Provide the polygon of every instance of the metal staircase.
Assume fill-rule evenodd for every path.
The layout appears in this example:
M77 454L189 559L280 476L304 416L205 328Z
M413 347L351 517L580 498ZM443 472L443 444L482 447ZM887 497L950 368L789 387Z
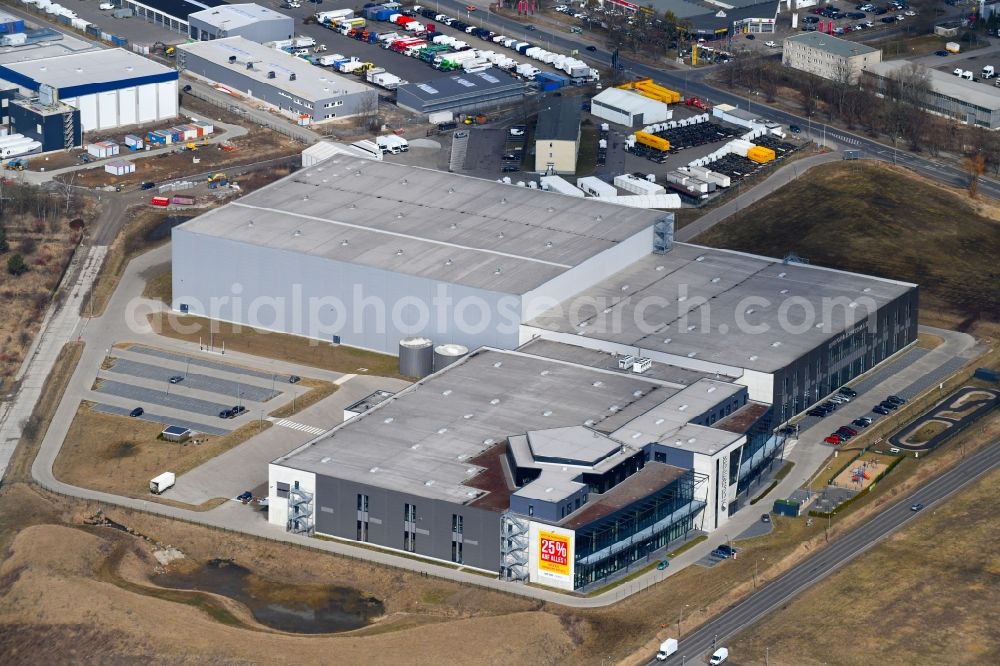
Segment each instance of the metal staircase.
M501 552L502 578L509 581L519 581L524 582L528 581L529 539L528 520L521 516L506 512L502 517L501 526Z
M468 149L469 137L469 130L461 130L454 133L450 156L449 166L448 171L455 172L462 170L464 166Z
M73 118L73 111L71 110L63 114L64 134L64 148L68 150L74 148L74 134L75 124Z
M315 528L314 520L313 501L314 494L303 490L297 487L289 489L287 531L293 533L311 535Z

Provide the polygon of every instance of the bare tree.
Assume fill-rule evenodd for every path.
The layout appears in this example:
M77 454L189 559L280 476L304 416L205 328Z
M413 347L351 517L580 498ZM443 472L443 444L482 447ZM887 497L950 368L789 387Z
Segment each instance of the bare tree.
M357 116L359 125L362 129L377 132L381 127L381 122L379 114L379 100L378 93L373 90L366 93L359 104Z
M964 161L964 165L969 178L968 190L970 198L975 199L977 195L979 180L985 169L985 160L982 153L976 153L967 157Z

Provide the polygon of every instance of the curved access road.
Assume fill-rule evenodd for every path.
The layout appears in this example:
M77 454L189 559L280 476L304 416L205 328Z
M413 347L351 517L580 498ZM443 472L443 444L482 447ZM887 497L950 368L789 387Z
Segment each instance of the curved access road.
M715 645L722 646L726 640L778 608L803 591L824 579L837 569L865 552L921 514L910 509L913 503L921 503L928 507L942 501L976 480L1000 464L1000 442L993 442L906 497L832 543L742 601L680 640L678 652L665 662L650 661L649 664L679 665L690 659L696 659L712 651Z
M865 157L878 159L905 166L934 181L964 188L969 184L968 175L960 168L913 154L873 140L865 136L821 123L810 123L807 118L751 101L752 93L738 95L713 87L704 81L704 77L712 68L673 70L664 70L622 58L624 70L636 77L651 78L656 82L689 95L699 96L716 103L724 103L757 112L770 120L785 124L796 124L804 128L810 127L813 139L823 137L828 147L864 150ZM588 44L571 33L552 32L543 26L527 32L524 24L491 12L479 12L480 16L472 16L472 23L479 24L483 19L488 28L532 42L544 41L547 47L566 53L576 49L580 58L604 67L610 67L610 53L603 49L586 51ZM462 0L438 0L439 6L453 16L466 17L466 3ZM983 177L979 183L979 193L1000 199L1000 181Z

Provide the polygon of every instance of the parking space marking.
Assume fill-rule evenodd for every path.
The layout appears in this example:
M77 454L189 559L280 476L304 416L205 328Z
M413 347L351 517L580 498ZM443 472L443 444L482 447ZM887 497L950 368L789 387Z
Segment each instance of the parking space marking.
M354 378L358 376L357 374L346 374L333 382L335 385L340 386Z
M326 432L326 430L321 428L315 427L281 418L280 420L274 421L275 425L301 431L314 435L320 435Z

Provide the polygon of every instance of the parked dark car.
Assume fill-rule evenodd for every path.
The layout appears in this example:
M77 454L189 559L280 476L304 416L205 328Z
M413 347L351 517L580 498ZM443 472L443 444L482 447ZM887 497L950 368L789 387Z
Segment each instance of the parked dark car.
M146 181L141 184L141 190L148 190L153 188L156 186L155 182L150 181Z
M817 408L814 408L807 411L807 415L811 416L820 417L820 418L824 417L829 413L825 410Z
M941 57L947 57L949 54L949 52L944 50L937 50L939 51L935 51L935 55Z
M789 131L794 134L800 134L802 130L801 129L798 125L789 125Z
M247 411L247 407L240 405L234 406L230 411L229 409L231 415L230 418L234 418L242 414Z
M231 410L226 409L219 411L219 417L225 419L231 418L232 417Z
M764 523L770 523L771 521L769 514L766 513L761 515L761 522Z
M170 377L169 382L172 384L177 384L183 381L184 377L182 376L176 375L178 376L174 376Z
M143 415L145 410L141 407L137 407L130 411L130 417L138 417Z
M851 398L856 398L859 394L853 389L847 386L839 388L839 393L847 396Z
M590 45L589 44L586 48L587 51L595 52L597 50L596 46Z
M752 33L747 33L746 35L746 39L750 40L754 40L755 38L754 34Z
M852 424L858 427L863 428L867 428L870 424L869 422L863 419L859 418L852 421Z
M915 503L911 505L911 511L915 511L914 512L922 510L925 506L921 503Z
M295 384L301 381L301 377L300 377L296 375L291 375L288 380L290 384Z
M885 400L879 405L888 410L893 411L898 410L899 405L895 403L888 400Z
M882 415L887 415L891 412L880 404L873 407L871 411L874 413Z
M891 395L887 397L888 401L898 405L906 404L907 400L897 395Z
M182 89L183 92L187 93L191 92L192 88L191 85L185 85Z
M660 561L657 565L657 570L664 570L668 568L669 564L668 560L665 560L665 559Z
M241 502L246 503L252 500L253 496L251 491L246 491L238 495L236 499Z

